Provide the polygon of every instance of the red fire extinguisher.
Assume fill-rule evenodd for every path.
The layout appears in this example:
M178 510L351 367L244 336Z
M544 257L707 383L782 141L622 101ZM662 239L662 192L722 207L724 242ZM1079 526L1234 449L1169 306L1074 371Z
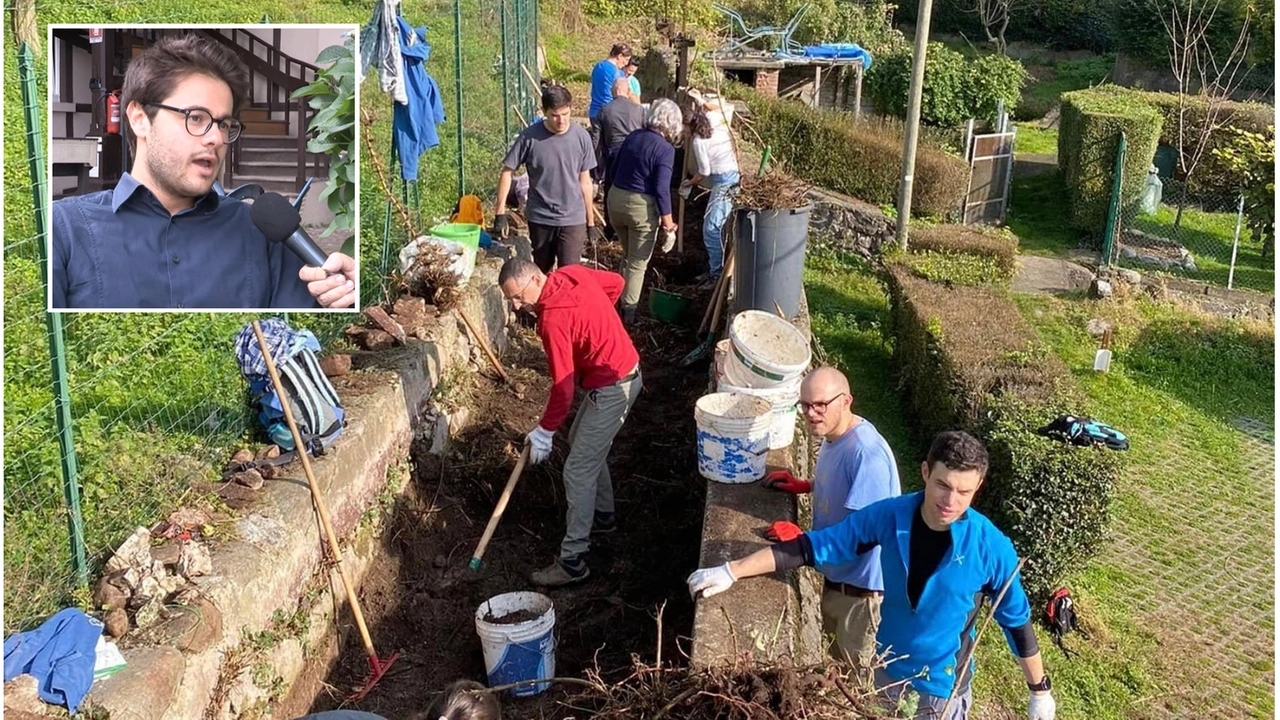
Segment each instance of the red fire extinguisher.
M109 93L106 97L106 119L107 117L106 132L109 134L120 134L120 90Z

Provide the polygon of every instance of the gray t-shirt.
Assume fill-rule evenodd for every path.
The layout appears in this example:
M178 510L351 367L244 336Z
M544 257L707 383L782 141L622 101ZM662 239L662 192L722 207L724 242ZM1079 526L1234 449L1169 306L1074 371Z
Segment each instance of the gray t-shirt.
M643 107L627 98L616 98L601 109L596 118L601 127L602 147L606 149L617 148L631 132L642 127L644 123L645 115Z
M527 166L530 188L526 216L528 222L559 227L586 225L586 209L579 179L581 173L596 168L596 160L590 136L585 129L573 123L565 133L558 135L551 133L541 121L523 129L504 159L503 167L514 171L522 165Z

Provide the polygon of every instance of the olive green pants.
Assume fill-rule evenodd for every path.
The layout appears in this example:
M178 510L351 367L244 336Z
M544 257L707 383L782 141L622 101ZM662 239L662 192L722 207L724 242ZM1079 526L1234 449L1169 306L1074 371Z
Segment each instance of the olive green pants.
M653 253L659 221L656 197L613 187L607 199L609 217L626 253L623 265L623 274L625 282L621 303L625 306L634 306L639 302L647 267Z

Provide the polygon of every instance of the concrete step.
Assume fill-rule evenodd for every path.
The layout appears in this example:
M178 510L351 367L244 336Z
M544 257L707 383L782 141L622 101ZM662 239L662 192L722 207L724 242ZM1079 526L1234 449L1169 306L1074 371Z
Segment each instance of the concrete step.
M297 159L296 140L289 138L290 147L286 147L282 145L278 147L247 147L239 149L242 162L251 162L256 163L261 162L270 163L285 162L296 165Z
M265 108L246 108L240 112L240 118L242 122L257 121L266 121L271 120L270 111Z
M297 139L296 135L290 136L279 134L270 135L257 133L247 124L244 133L238 138L237 143L241 149L296 149Z
M300 188L294 175L283 176L256 174L235 174L231 187L238 187L245 184L254 183L262 186L264 190L271 192L296 195Z
M249 134L275 136L283 136L287 135L286 123L282 120L263 120L257 121L252 120L248 121L242 121L244 126L244 133Z
M280 176L291 176L295 174L298 163L287 161L259 161L256 157L251 160L245 158L239 165L239 172Z

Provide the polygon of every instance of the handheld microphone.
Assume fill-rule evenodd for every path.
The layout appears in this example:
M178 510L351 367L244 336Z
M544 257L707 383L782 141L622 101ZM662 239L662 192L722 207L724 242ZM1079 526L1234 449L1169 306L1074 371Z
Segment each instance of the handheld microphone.
M307 265L321 268L328 257L306 233L301 226L301 217L299 211L291 205L285 197L277 193L267 192L256 199L251 208L251 218L253 223L270 242L278 243L282 242Z

